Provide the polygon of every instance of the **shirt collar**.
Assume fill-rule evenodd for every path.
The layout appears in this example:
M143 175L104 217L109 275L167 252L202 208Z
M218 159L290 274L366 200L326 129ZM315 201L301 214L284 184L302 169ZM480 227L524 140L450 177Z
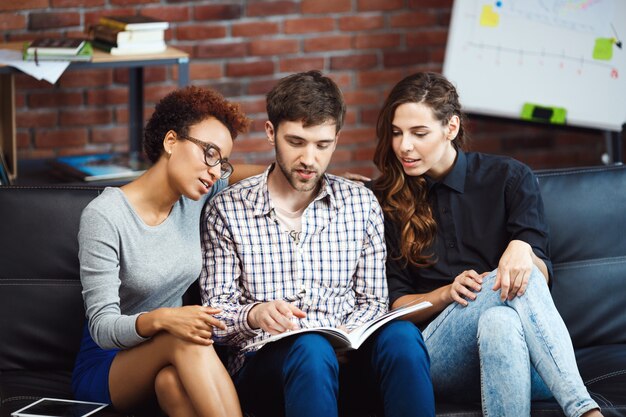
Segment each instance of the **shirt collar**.
M271 204L267 183L269 174L274 168L276 164L272 163L265 171L262 175L261 180L258 185L258 189L254 204L254 215L259 216L268 215L273 208ZM331 210L337 208L337 200L334 196L330 182L326 173L322 177L322 186L320 187L320 191L313 201L312 204L323 199L328 198Z
M440 183L460 193L463 193L466 179L467 169L467 158L465 153L460 148L457 152L457 156L453 168ZM430 190L437 182L426 176L428 186Z

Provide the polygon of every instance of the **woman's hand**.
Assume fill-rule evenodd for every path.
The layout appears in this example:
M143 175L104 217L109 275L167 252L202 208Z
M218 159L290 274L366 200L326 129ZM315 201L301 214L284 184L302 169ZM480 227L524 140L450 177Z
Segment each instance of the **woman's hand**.
M214 327L222 329L226 329L226 325L212 315L222 312L220 309L196 305L191 305L173 308L161 308L149 313L143 314L138 318L138 329L140 319L144 316L152 315L152 324L154 329L166 331L175 336L184 340L203 345L209 345L213 343L212 336Z
M527 287L529 278L534 264L532 248L529 244L520 240L512 240L507 247L500 259L498 266L496 278L493 288L494 292L500 289L501 293L500 298L502 301L511 300L516 296L523 295Z
M480 274L473 270L467 270L458 275L450 286L448 296L451 301L456 302L464 306L469 304L468 300L471 301L475 300L477 296L477 292L481 291L482 287L483 278L488 272Z

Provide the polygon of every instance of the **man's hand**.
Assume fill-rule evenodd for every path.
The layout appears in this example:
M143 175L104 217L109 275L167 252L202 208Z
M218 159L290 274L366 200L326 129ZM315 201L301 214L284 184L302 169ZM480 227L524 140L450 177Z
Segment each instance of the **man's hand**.
M482 288L483 277L489 272L487 272L480 274L473 270L467 270L457 276L449 287L448 295L448 303L453 301L465 306L469 305L468 300L473 301L477 297L476 292L479 292Z
M527 243L519 240L512 240L507 247L499 261L495 283L493 287L494 292L500 289L501 293L500 298L502 301L511 300L516 296L523 295L527 287L529 278L533 267L533 254L531 246Z
M248 322L251 328L256 329L260 328L265 331L271 334L279 334L289 330L294 330L298 329L298 324L292 321L292 317L303 318L307 316L304 312L288 302L281 300L277 300L269 302L262 303L253 307L248 314Z

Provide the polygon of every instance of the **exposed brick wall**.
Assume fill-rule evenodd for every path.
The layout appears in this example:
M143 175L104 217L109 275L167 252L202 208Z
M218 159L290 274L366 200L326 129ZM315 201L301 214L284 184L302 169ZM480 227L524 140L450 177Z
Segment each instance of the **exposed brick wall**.
M389 88L401 78L417 70L441 71L452 0L253 0L243 1L143 0L3 0L0 4L0 25L4 41L21 40L48 34L79 35L102 15L141 13L170 21L171 25L166 35L168 43L189 53L191 57L190 72L192 84L215 88L231 99L240 101L254 122L251 132L237 139L233 159L238 162L265 163L273 158L272 150L265 141L262 129L265 118L264 95L278 79L294 71L320 69L334 78L344 91L349 107L347 122L331 167L336 173L348 170L373 175L375 170L371 161L375 144L374 126L378 111ZM21 74L16 77L17 129L20 158L39 158L67 154L127 149L127 71L123 70L68 71L54 87ZM515 157L536 168L575 166L598 164L605 149L605 138L601 132L583 129L536 126L516 121L474 116L469 124L474 150L499 153ZM150 114L154 102L176 87L177 71L170 67L151 67L145 72L146 116Z

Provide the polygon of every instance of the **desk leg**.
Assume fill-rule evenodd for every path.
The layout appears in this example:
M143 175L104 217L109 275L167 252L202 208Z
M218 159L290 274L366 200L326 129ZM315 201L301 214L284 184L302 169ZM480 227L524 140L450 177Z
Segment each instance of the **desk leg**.
M611 136L612 160L613 163L623 163L623 143L622 139L623 131L621 132L611 132Z
M141 151L142 138L143 134L143 120L144 98L144 92L143 67L131 67L129 70L129 132L130 150L131 156L138 156Z
M186 56L185 58L179 58L178 63L178 84L179 88L187 86L189 83L189 60Z
M12 73L7 74L0 74L0 150L3 154L7 164L8 174L11 179L15 179L17 175L16 133L15 122L15 96L14 77Z

